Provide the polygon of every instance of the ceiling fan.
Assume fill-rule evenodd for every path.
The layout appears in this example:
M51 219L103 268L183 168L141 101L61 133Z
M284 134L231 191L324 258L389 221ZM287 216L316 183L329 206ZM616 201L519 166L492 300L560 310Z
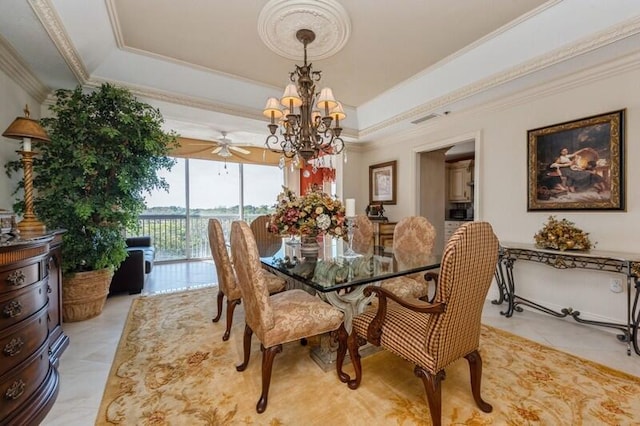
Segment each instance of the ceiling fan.
M221 133L222 137L217 141L211 141L211 144L214 144L216 146L211 153L225 158L231 157L233 155L232 151L247 155L251 153L249 150L245 149L238 145L232 143L233 140L226 138L227 132L223 131Z

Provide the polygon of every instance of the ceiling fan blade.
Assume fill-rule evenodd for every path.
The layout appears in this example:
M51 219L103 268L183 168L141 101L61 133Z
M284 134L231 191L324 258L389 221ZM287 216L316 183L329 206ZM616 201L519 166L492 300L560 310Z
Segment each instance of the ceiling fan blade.
M230 145L228 148L232 150L236 151L245 155L247 155L251 153L249 150L236 146Z
M219 146L218 142L214 141L203 141L199 143L190 143L189 146Z
M219 153L222 149L223 148L222 146L218 146L218 147L214 149L214 150L210 153L215 154Z

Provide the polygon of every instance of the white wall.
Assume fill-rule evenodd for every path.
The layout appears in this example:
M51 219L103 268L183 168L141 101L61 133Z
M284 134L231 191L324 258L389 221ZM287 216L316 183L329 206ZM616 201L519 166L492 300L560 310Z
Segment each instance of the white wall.
M0 135L13 121L17 116L24 116L23 111L25 105L29 105L31 119L32 118L38 119L40 115L40 106L33 98L7 75L0 69ZM11 195L16 188L18 183L21 178L21 172L13 175L11 179L7 177L4 166L7 162L20 158L16 151L21 149L21 141L0 136L0 172L2 177L0 179L0 209L13 210L13 204L17 198L22 199L22 191L15 196Z
M640 64L636 64L615 75L615 67L610 67L598 77L591 74L584 84L576 81L556 82L549 86L502 101L502 106L497 103L479 110L457 113L436 119L399 141L377 141L372 143L370 149L362 154L362 166L359 171L347 170L345 179L356 178L355 174L365 175L370 164L394 160L398 160L398 205L386 207L389 219L396 220L418 212L416 172L416 150L431 146L435 149L442 146L443 141L451 140L468 133L478 132L479 140L476 150L476 219L490 221L499 240L532 243L534 234L541 228L550 214L575 222L576 226L589 233L592 241L597 242L596 249L640 253L640 200L638 186L640 171L635 165L640 161L640 83ZM587 211L527 212L527 130L612 111L626 108L626 211ZM609 278L621 275L591 271L561 271L541 265L519 261L515 269L518 293L554 307L572 307L581 311L585 317L626 321L626 293L614 294L609 291ZM361 188L357 197L364 199L367 194L366 186Z
M347 146L346 151L343 155L343 159L345 154L347 159L346 163L342 160L338 168L338 172L336 181L342 183L342 195L343 199L354 198L356 202L355 207L356 214L365 214L365 210L369 203L368 186L368 166L362 162L362 154L355 148L351 146ZM359 174L361 170L366 172ZM365 189L364 193L361 191Z

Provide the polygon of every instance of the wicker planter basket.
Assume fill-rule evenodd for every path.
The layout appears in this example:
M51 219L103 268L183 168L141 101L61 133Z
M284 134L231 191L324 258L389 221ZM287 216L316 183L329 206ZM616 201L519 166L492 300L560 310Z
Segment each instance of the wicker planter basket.
M62 292L63 322L69 322L82 321L99 315L102 311L108 294L110 284L114 273L112 268L106 268L100 270L76 273L68 277L63 277Z

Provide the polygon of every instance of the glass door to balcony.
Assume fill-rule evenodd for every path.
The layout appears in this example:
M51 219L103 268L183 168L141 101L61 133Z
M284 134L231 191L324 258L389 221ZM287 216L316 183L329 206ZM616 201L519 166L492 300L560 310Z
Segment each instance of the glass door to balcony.
M258 215L270 213L283 184L283 171L274 166L252 165L238 163L179 158L172 171L162 173L170 186L169 191L155 191L146 197L147 209L139 218L137 228L129 231L129 235L151 235L156 249L156 261L173 261L211 258L207 230L208 219L214 217L220 220L227 240L233 220L243 219L249 222Z

